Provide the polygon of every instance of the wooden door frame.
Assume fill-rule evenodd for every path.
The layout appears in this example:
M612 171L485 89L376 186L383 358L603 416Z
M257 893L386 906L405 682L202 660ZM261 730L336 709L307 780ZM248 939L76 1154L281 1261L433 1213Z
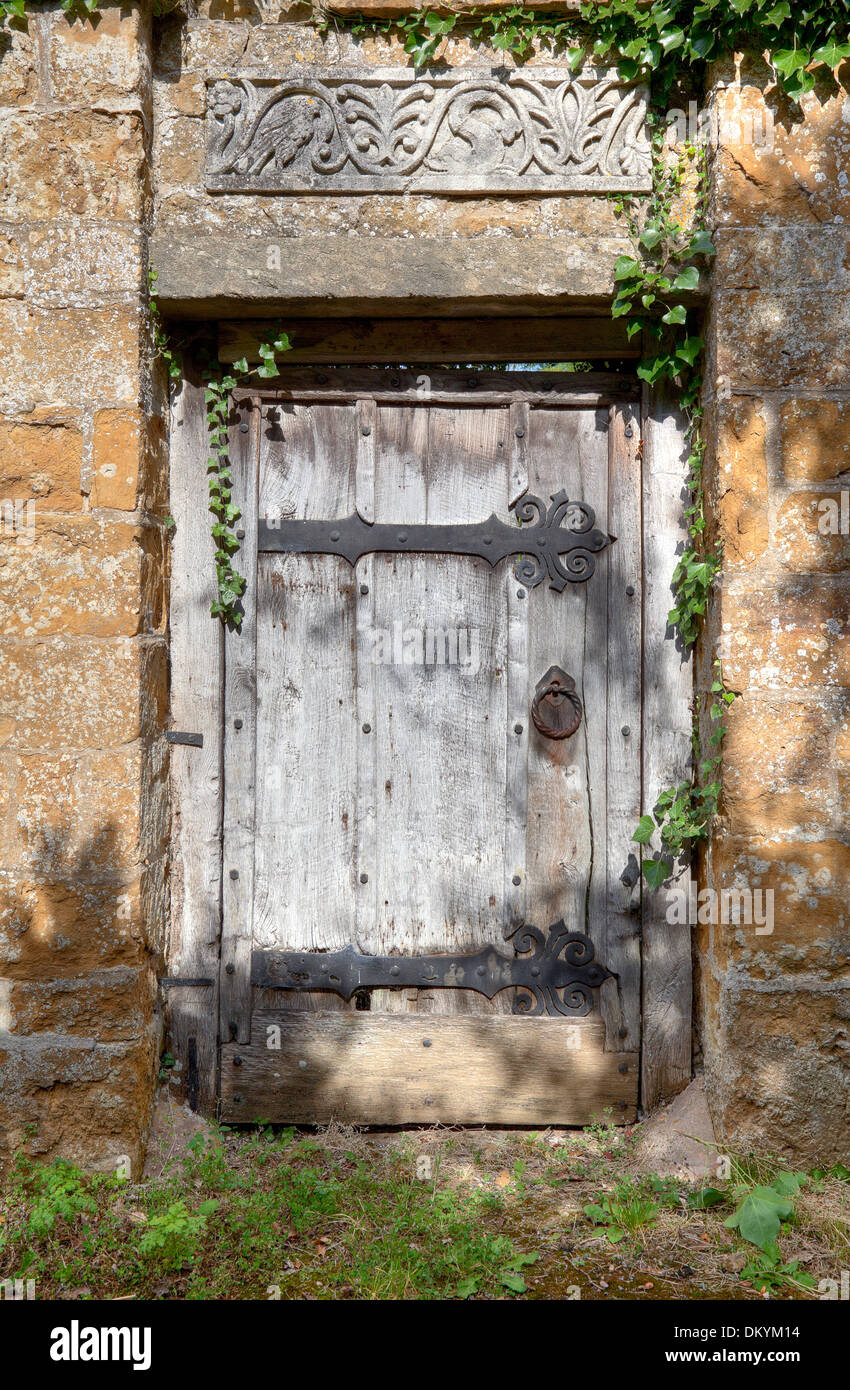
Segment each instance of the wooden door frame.
M220 1093L218 1020L221 915L228 896L245 887L222 863L221 834L223 810L223 689L225 633L208 615L213 592L212 550L204 494L206 447L202 388L198 371L190 364L172 410L171 453L171 512L177 519L172 555L171 654L171 729L204 733L204 748L172 746L172 897L167 954L169 976L210 983L178 985L168 990L167 1002L172 1043L192 1107L213 1114ZM666 618L671 603L669 583L676 560L676 541L682 533L682 491L686 473L684 424L672 402L644 389L642 396L644 659L642 809L650 809L659 791L689 774L691 666L667 631ZM688 929L666 923L662 901L644 892L639 917L642 946L641 1103L646 1110L681 1090L691 1075L691 943ZM596 402L607 383L613 400L617 373L591 383ZM250 434L234 433L234 453L250 445ZM634 379L619 374L620 389L634 390ZM487 392L476 388L475 399L485 404ZM293 389L297 390L297 369L292 369Z

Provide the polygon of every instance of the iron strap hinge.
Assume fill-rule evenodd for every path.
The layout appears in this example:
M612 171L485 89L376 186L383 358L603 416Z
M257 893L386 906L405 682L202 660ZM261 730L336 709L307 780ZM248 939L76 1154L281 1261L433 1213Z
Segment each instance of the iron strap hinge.
M360 953L352 946L333 952L258 950L252 952L252 983L256 988L332 992L349 1001L355 994L377 988L468 989L491 998L509 987L517 990L512 1007L515 1014L577 1017L590 1013L594 992L608 979L617 977L595 958L593 942L583 934L570 932L561 919L544 933L526 924L512 936L517 955L508 957L491 945L467 955L395 956L371 956Z
M509 556L518 556L515 577L529 588L537 587L548 574L551 589L561 593L568 583L584 583L594 572L596 555L617 539L596 528L594 510L584 502L572 499L562 490L551 496L551 506L532 494L512 504L520 527L503 522L494 514L480 523L434 524L378 524L364 520L358 513L332 521L277 518L261 518L258 529L258 551L268 552L339 555L353 565L368 553L414 553L467 555L479 558L494 566Z
M197 733L169 730L165 732L166 741L170 743L195 747L203 747L204 738L202 733Z

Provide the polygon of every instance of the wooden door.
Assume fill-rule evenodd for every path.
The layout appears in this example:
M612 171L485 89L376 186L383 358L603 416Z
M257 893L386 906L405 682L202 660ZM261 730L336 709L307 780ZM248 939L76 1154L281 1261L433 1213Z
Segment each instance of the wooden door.
M582 1124L604 1116L626 1122L636 1114L640 1023L639 890L630 837L641 811L641 489L638 411L629 377L548 373L461 373L292 369L275 392L240 398L231 436L235 494L242 511L242 568L248 579L243 626L225 638L223 881L220 1004L222 1116L229 1121L263 1118L280 1122ZM524 1015L529 990L506 988L492 998L447 984L363 989L347 1000L331 990L266 988L287 953L310 952L316 972L347 948L385 963L495 951L513 961L527 925L577 934L609 974L600 987L584 991L588 1012ZM527 587L516 557L492 565L470 554L404 553L405 527L484 523L492 515L514 525L511 507L528 494L548 501L561 490L595 509L597 527L614 536L585 582ZM357 514L365 522L399 527L395 550L366 553L353 565L336 553L283 553L271 548L279 520L333 522ZM572 736L554 740L536 729L530 711L538 682L554 666L573 678L583 717Z

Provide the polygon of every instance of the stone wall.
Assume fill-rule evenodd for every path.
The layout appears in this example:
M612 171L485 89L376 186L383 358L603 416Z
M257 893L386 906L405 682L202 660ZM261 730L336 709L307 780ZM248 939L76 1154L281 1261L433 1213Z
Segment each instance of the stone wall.
M717 1130L725 1143L781 1150L791 1158L847 1157L850 1140L850 850L848 829L850 546L847 535L820 534L820 501L848 492L850 461L850 96L823 86L804 100L801 115L776 93L764 68L717 71L711 96L721 134L713 165L713 210L717 247L709 328L710 514L715 538L724 546L724 575L712 620L727 683L742 695L732 708L724 753L722 817L707 860L707 886L773 889L774 933L757 935L752 926L705 926L700 933L702 1017L708 1091ZM769 128L768 107L774 110L772 149L747 134Z
M44 1157L60 1154L108 1170L125 1155L138 1170L147 1122L157 1048L152 954L162 933L167 832L162 725L167 679L164 602L164 429L149 379L143 294L151 119L149 23L139 6L106 7L95 24L67 24L58 8L40 7L5 45L0 72L0 559L0 1164L18 1149Z
M629 251L629 242L608 198L584 193L572 196L454 197L430 193L304 195L208 194L205 185L205 78L256 69L272 74L300 65L410 68L412 62L396 32L358 37L333 25L320 32L304 4L260 4L250 0L227 9L209 0L196 6L190 19L180 11L158 22L154 57L154 252L164 294L175 301L182 282L185 313L245 315L262 297L298 314L375 313L376 274L384 279L391 313L418 297L436 311L456 312L466 296L489 312L522 297L515 282L537 280L549 293L549 312L556 312L559 300L592 303L601 315L614 288L613 268L618 256ZM449 40L439 58L448 66L514 67L512 55L458 37ZM209 294L208 265L225 258L232 290L222 285L223 302L212 304L192 292L202 279ZM276 276L267 274L265 247L272 240L280 249L280 267ZM552 64L552 54L544 51L530 57L528 67ZM364 8L395 13L410 7L373 4ZM345 305L338 284L353 284ZM536 273L523 275L523 267L534 263Z

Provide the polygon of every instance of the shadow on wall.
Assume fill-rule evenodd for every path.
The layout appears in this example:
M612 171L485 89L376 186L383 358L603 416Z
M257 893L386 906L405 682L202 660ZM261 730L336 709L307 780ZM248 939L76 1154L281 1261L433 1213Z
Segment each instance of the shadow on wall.
M155 986L143 933L143 884L99 880L97 866L119 857L120 834L115 824L108 823L75 849L70 830L39 830L37 849L30 849L27 877L7 871L0 876L0 1167L9 1165L17 1152L48 1158L61 1155L91 1169L111 1171L124 1161L135 1174L142 1163L139 1137L146 1129L157 1047L157 1027L154 1020Z

